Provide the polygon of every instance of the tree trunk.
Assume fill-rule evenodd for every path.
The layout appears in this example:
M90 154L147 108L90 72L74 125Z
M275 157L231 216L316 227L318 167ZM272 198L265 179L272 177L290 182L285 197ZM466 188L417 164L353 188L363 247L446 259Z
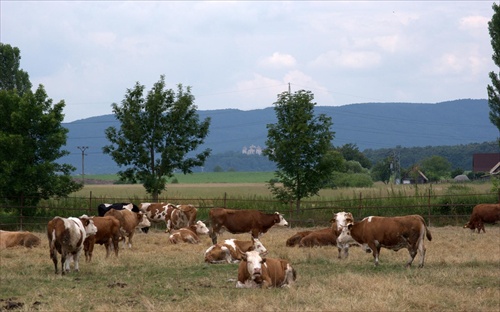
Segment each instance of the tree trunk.
M301 200L299 197L296 201L296 213L300 213L300 206Z

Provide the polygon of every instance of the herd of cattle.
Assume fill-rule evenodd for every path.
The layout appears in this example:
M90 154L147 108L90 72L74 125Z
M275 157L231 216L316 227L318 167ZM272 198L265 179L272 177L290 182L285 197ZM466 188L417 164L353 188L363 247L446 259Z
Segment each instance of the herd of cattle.
M86 215L66 218L56 217L48 222L47 229L51 258L54 264L55 273L58 273L58 254L61 254L61 274L70 272L70 262L74 262L74 270L78 272L80 254L84 252L86 261L90 263L95 243L105 245L106 258L113 252L118 257L119 241L123 241L123 247L132 248L132 239L136 230L141 229L146 234L152 223L164 222L172 244L184 242L194 244L200 243L199 235L210 235L213 245L206 250L204 256L206 262L211 264L224 263L239 263L236 288L252 288L285 287L290 285L296 280L296 271L287 260L266 257L268 251L258 238L275 225L289 226L281 213L265 213L255 210L239 210L220 208L212 208L209 212L210 229L200 220L196 221L197 209L192 205L180 205L153 203L142 203L139 207L131 203L118 203L98 205L98 216L90 217ZM373 254L375 265L378 265L381 247L396 251L404 248L408 250L410 256L405 265L410 267L416 255L420 255L419 267L423 267L426 250L424 243L425 238L432 241L432 236L421 215L413 215L393 217L370 216L356 223L350 212L338 212L333 215L330 227L318 230L298 232L286 241L286 246L309 247L331 245L338 247L338 258L347 258L349 246L361 246L365 251ZM500 204L479 204L474 207L469 221L464 227L480 233L486 223L494 224L500 220ZM40 245L40 238L31 232L21 231L0 231L0 249L19 245L31 248ZM217 243L217 237L225 230L234 234L251 233L251 240L226 239L223 243Z

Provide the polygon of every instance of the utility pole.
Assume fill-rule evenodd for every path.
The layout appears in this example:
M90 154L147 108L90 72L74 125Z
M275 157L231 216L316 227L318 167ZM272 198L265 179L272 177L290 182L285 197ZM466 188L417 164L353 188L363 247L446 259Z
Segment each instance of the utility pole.
M84 184L84 163L85 151L90 147L86 146L80 146L76 147L80 150L81 150L82 156L82 184Z

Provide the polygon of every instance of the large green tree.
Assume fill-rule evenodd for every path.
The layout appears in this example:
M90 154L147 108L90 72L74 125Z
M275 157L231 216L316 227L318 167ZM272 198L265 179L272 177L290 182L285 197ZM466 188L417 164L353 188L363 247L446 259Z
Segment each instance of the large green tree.
M490 109L489 117L491 122L500 130L500 80L499 75L496 71L492 71L488 74L491 80L491 85L487 86L488 97L488 101ZM488 24L489 33L491 38L491 44L493 51L492 58L496 66L500 67L500 7L494 2L492 7L494 12L491 20Z
M17 47L12 47L11 45L0 43L0 90L17 90L18 95L23 95L26 91L31 90L32 85L29 79L28 73L20 69L20 62L21 58L20 51Z
M278 168L275 172L277 183L273 180L269 182L270 191L278 198L285 201L295 201L297 211L300 211L300 205L301 199L316 195L330 177L338 163L332 153L332 142L334 135L330 128L333 124L330 117L323 114L315 115L314 110L315 103L313 102L314 96L310 91L301 90L291 94L285 91L279 95L274 108L277 119L277 124L267 124L268 134L266 142L266 148L263 152L271 161L275 162Z
M121 124L120 128L108 127L105 132L107 139L112 143L103 148L104 153L109 154L120 167L125 167L119 173L121 180L136 182L140 181L154 200L158 200L158 196L166 187L167 179L173 176L174 170L180 170L184 173L192 173L191 167L202 166L205 160L210 154L210 149L206 149L197 154L188 157L187 155L203 143L209 131L210 118L200 121L190 87L185 90L180 83L177 88L177 94L174 90L166 88L164 75L145 96L144 91L145 87L137 82L133 89L128 89L125 96L120 105L113 103L112 107L116 118Z
M63 110L65 106L64 100L54 104L41 84L34 93L30 89L31 85L27 74L18 68L20 56L18 49L2 44L0 48L1 57L0 94L0 155L0 195L4 204L35 206L42 199L47 199L53 196L65 196L81 188L82 185L72 180L71 173L76 169L71 165L57 163L58 159L70 153L61 149L66 143L68 130L61 125L64 117ZM34 214L35 210L31 209L23 212L25 214ZM14 66L11 61L16 59Z
M421 161L421 165L420 167L430 181L434 182L438 181L443 178L447 178L450 177L451 169L451 164L445 157L435 155L430 157L426 158Z

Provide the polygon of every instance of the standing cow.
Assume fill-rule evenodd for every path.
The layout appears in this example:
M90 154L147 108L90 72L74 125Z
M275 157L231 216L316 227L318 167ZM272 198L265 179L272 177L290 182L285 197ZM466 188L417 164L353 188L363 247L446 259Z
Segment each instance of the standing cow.
M50 256L54 264L56 275L58 272L58 266L57 251L61 256L61 274L69 273L70 269L70 261L72 256L74 263L74 270L79 272L79 260L83 246L83 242L88 236L96 234L97 230L91 219L84 215L79 218L69 217L71 218L66 218L56 217L49 221L47 227L47 235L49 240Z
M119 210L124 210L124 209L137 213L141 212L140 211L139 207L132 203L115 203L111 204L107 203L102 203L98 205L98 216L103 217L108 211L112 209ZM141 232L148 233L149 229L149 226L145 226L140 228Z
M137 213L127 210L118 210L112 209L106 213L105 216L111 216L117 219L120 223L120 230L121 236L123 240L123 244L125 247L125 238L128 237L128 244L129 248L132 248L132 239L134 235L136 227L149 227L151 222L147 219L142 212Z
M161 203L142 203L140 209L147 217L151 222L165 222L166 228L165 232L169 233L173 229L178 229L190 226L196 223L197 209L192 205L178 205L176 206L170 203L165 204Z
M112 250L114 250L115 256L118 257L119 246L119 242L121 238L120 228L120 224L119 220L114 217L110 216L106 216L104 217L91 217L92 220L97 229L97 234L89 236L84 240L84 248L85 258L87 262L91 262L95 243L96 244L104 245L106 250L106 258L108 258Z
M357 243L358 244L367 245L373 252L376 267L379 263L379 255L381 247L397 251L403 248L408 249L410 257L405 266L410 267L418 251L420 254L420 261L419 266L423 268L426 250L424 244L425 236L429 241L433 240L431 234L427 227L423 218L419 215L408 215L410 216L390 217L381 217L373 216L365 218L359 222L353 222L344 227L338 239L341 244Z
M257 288L257 287L265 289L271 287L289 287L296 279L296 271L287 260L261 257L258 251L249 251L244 254L238 268L238 279L236 284L236 288Z
M210 234L213 244L217 244L217 234L220 234L225 229L234 234L251 233L253 238L258 238L260 234L266 233L273 225L288 226L288 224L283 215L277 212L271 214L265 213L255 210L239 210L220 208L213 208L209 210L209 215L211 226Z
M500 220L500 204L477 204L473 209L470 219L468 223L464 225L464 228L470 228L473 232L476 228L479 234L481 230L485 233L484 223L493 224Z

